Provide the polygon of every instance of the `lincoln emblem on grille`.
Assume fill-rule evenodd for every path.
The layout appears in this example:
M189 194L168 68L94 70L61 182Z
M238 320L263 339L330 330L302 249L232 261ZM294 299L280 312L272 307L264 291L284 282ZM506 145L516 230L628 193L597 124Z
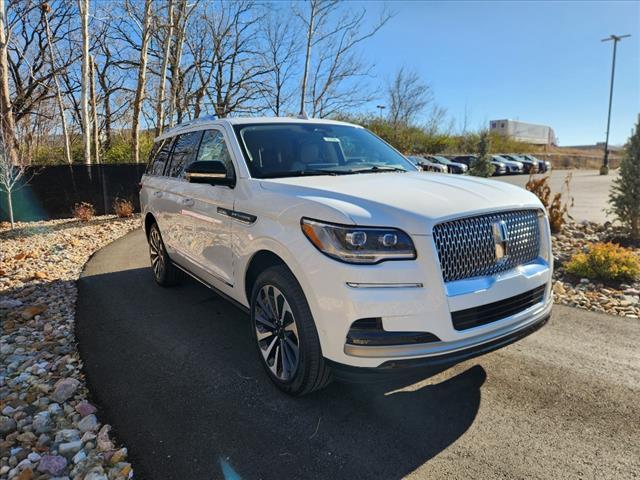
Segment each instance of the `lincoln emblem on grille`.
M497 261L508 255L509 234L506 222L502 220L495 222L492 225L493 234L495 247L495 254Z

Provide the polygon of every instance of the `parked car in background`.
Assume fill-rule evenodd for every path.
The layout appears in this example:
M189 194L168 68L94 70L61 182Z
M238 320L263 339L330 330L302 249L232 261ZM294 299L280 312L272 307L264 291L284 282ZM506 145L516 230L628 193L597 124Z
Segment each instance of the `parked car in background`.
M430 161L438 164L446 166L449 172L450 173L459 174L463 174L467 172L468 168L466 164L456 162L452 162L452 161L443 156L435 155L431 155L427 157Z
M291 395L303 395L326 386L333 376L385 374L405 369L424 368L431 373L511 344L545 325L553 305L551 284L553 264L549 223L543 206L535 195L514 185L477 178L426 174L366 128L326 119L249 118L198 119L165 131L155 141L140 192L142 225L149 243L151 273L159 285L166 288L179 282L183 271L232 301L247 313L256 359L276 386ZM228 348L245 348L247 341L229 338ZM183 290L171 295L189 301ZM181 311L176 308L176 320L181 320Z
M448 168L444 165L432 162L423 157L415 155L407 156L407 157L414 165L418 166L424 170L439 173L448 173Z
M459 155L451 157L451 161L465 164L469 168L471 168L472 164L479 158L474 155ZM493 160L491 160L492 165L494 166L494 170L493 174L494 176L506 174L506 167L504 163Z
M492 155L492 160L499 162L505 165L506 174L519 174L524 172L524 165L520 162L510 160L500 155Z
M547 172L551 170L551 163L548 161L544 161L539 159L534 156L529 154L521 155L532 162L536 162L538 166L538 172L543 173Z
M515 154L500 154L502 157L512 161L522 163L523 165L523 169L524 173L530 173L538 171L538 163L527 159L521 155Z

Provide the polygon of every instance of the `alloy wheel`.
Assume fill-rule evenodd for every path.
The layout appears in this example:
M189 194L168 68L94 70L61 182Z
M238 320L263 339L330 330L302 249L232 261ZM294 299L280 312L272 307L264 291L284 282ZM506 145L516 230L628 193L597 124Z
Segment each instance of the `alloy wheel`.
M300 343L297 326L293 312L284 294L275 286L269 284L262 287L258 292L254 307L254 312L256 336L260 351L266 364L275 377L282 381L288 381L295 375L299 362Z
M149 236L150 256L153 271L156 279L160 280L163 278L165 270L165 261L164 248L160 234L157 228L152 228Z

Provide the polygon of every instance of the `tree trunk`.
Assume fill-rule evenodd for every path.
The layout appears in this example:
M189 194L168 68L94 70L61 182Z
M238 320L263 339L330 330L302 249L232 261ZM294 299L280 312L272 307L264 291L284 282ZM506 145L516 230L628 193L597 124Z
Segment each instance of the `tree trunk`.
M186 0L180 0L178 18L177 17L174 48L171 67L172 73L172 78L169 105L169 126L173 126L173 117L176 110L178 90L180 79L180 66L183 47L184 42L187 10L187 4Z
M166 35L163 44L163 58L160 73L159 87L156 108L156 136L158 136L162 133L164 125L165 117L164 105L166 88L166 77L169 60L174 29L173 0L169 0L168 7L167 21L168 23Z
M53 77L56 91L56 99L60 117L63 136L65 157L68 164L71 165L72 161L69 136L66 120L65 110L57 76L57 74L53 73ZM48 19L48 13L44 8L44 3L42 13L44 19L49 53L50 59L51 67L55 72L55 59L52 41L52 37Z
M315 11L316 5L314 1L310 1L310 13L309 20L306 43L305 61L301 87L300 108L299 114L303 117L305 110L305 100L308 77L308 72L310 64L311 50L313 35Z
M81 18L82 42L82 56L81 79L81 116L83 140L83 144L84 164L91 165L91 132L89 106L89 72L90 66L89 43L88 21L89 13L89 0L78 0L78 5Z
M110 98L111 94L109 92L105 92L103 103L104 114L105 122L104 128L105 138L104 144L105 149L110 149L112 139L111 116Z
M11 229L14 229L15 225L14 219L14 215L12 201L12 194L11 190L8 190L7 193L8 206L10 219L11 227Z
M144 99L147 68L147 53L150 36L151 16L151 10L152 0L145 0L144 16L141 35L141 46L138 79L133 108L132 133L131 143L134 162L140 163L139 152L139 120L142 103Z
M5 31L6 27L5 9L4 0L0 0L0 113L2 134L5 141L5 148L10 161L13 164L17 163L17 141L15 131L15 122L9 88L9 73L7 48L8 40L8 35Z
M99 129L96 104L96 97L94 73L95 73L95 62L93 56L90 56L90 96L92 116L93 132L92 130L94 153L95 163L100 165L100 148Z

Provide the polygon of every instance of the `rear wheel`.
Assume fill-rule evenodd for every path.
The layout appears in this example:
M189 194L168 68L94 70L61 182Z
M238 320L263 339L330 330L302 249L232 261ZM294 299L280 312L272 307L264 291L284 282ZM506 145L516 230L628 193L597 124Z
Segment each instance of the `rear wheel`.
M292 273L284 266L275 266L267 269L259 275L253 287L251 299L251 325L258 349L260 359L271 380L282 390L292 395L305 395L326 386L331 380L330 370L323 357L315 324L302 289Z
M172 264L168 255L157 223L155 223L150 227L148 239L151 265L155 280L160 285L164 287L175 285L179 281L180 275L180 270Z

